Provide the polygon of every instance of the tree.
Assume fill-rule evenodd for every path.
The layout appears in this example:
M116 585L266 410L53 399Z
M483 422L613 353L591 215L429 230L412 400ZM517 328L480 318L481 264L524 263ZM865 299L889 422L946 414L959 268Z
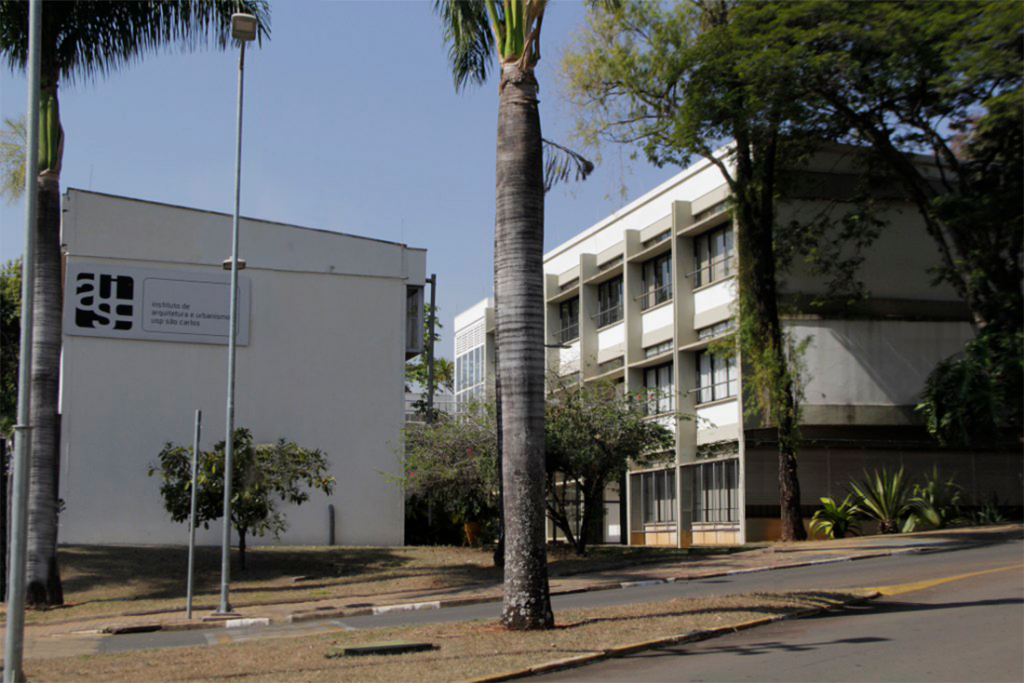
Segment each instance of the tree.
M409 384L416 384L422 387L426 387L428 383L428 369L426 351L411 362L406 362L405 371L406 390L409 391ZM434 375L435 387L439 386L453 393L455 380L454 371L454 363L448 359L441 357L436 357L434 363ZM430 349L430 335L429 324L431 309L431 305L426 303L424 321L424 349ZM434 338L435 346L442 339L438 331L444 327L435 315L435 327ZM440 312L440 307L436 307L435 313Z
M4 201L12 203L21 198L25 188L25 161L26 129L24 116L13 119L4 116L2 127L0 131L0 196Z
M502 464L505 541L505 585L502 623L511 630L540 629L553 627L546 562L544 498L544 318L543 279L544 167L535 67L540 58L540 36L547 0L516 0L473 2L437 0L435 7L441 19L456 88L486 81L496 55L500 70L496 176L495 262L496 342L500 349Z
M588 544L597 541L604 507L604 492L609 483L619 480L632 463L642 467L664 459L665 451L675 448L674 434L664 426L647 418L645 407L650 398L623 394L621 387L607 381L570 386L559 385L548 400L546 427L546 446L548 485L548 514L580 556L584 555Z
M497 433L494 404L470 402L455 417L442 413L432 424L408 426L404 431L403 476L395 480L410 495L426 498L438 504L459 522L465 523L486 521L496 516L498 487L497 460Z
M1024 234L1021 215L1022 133L1021 95L1024 84L1024 19L1015 3L985 2L815 2L743 3L736 12L749 16L751 47L772 44L791 61L800 65L802 92L795 93L832 123L828 134L834 139L862 145L876 163L899 183L918 210L939 251L938 280L949 283L968 305L977 332L991 325L1010 331L1020 330L1024 316L1022 249ZM909 153L924 154L929 162L920 163Z
M274 444L254 445L250 430L239 429L235 431L232 482L232 526L237 530L240 566L246 570L246 538L249 533L261 537L270 532L276 540L287 527L285 515L278 507L279 503L299 505L308 500L313 489L330 496L336 480L327 474L329 464L326 455L318 449L308 450L282 438ZM167 443L158 456L158 464L149 466L149 476L160 473L163 504L174 522L187 523L190 515L192 449ZM221 518L223 514L224 482L224 441L216 444L213 451L201 452L198 459L196 525L208 528L210 522Z
M729 188L737 235L739 310L736 338L743 362L748 412L755 413L778 432L782 539L804 539L796 458L800 442L798 352L785 333L779 316L776 204L789 170L798 167L818 145L825 122L792 91L799 82L797 70L787 56L762 40L757 51L748 49L756 34L752 17L734 12L734 3L721 0L666 5L656 2L630 2L593 13L587 29L565 59L565 67L582 137L593 145L602 140L637 145L652 163L686 165L697 155L717 166ZM718 155L715 150L731 139Z
M82 1L45 3L42 19L41 43L39 168L30 170L37 176L38 194L35 264L31 419L32 423L28 553L27 600L28 605L54 605L64 603L57 558L57 533L60 418L58 412L58 391L62 329L62 300L59 181L64 147L58 93L61 80L89 80L105 76L165 47L196 48L214 38L222 50L230 44L230 15L242 10L258 17L260 39L269 35L269 9L265 0L143 0L131 2ZM23 0L1 0L0 5L0 55L12 69L25 70L28 51L28 3Z
M0 271L0 436L5 438L11 434L16 420L20 339L21 275L21 259L19 258L5 263Z

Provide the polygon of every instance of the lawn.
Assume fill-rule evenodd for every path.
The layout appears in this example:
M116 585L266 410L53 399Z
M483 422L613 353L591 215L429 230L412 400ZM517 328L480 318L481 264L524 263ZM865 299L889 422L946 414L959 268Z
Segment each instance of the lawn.
M397 681L457 681L518 670L565 658L699 630L730 627L755 619L788 614L804 609L833 607L857 597L856 593L804 592L776 594L758 594L696 599L678 599L665 602L559 612L557 629L539 632L508 632L492 620L331 633L304 637L287 636L227 645L27 661L26 673L32 681L105 681L110 683L152 681L312 682L363 681L390 683ZM400 655L327 658L336 647L397 640L434 643L433 651Z
M502 573L493 567L490 549L447 547L258 547L248 550L248 571L239 570L236 563L232 573L232 607L344 599L346 606L357 607L385 596L398 600L425 595L439 595L500 582ZM184 609L187 562L187 548L160 546L62 546L59 555L67 606L43 611L28 611L28 624L109 615L175 611ZM565 548L556 548L550 552L550 572L554 577L660 561L683 560L693 554L685 550L599 545L585 558L578 558ZM217 607L220 575L220 553L217 547L197 548L194 606L198 609Z

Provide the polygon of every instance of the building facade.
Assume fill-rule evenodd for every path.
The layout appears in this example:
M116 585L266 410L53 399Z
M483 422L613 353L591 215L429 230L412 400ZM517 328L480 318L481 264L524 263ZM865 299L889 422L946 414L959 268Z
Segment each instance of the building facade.
M676 446L660 466L630 472L622 492L615 487L606 494L604 541L667 546L732 545L779 536L778 449L774 432L744 410L742 359L712 355L708 346L736 328L737 284L735 235L726 181L718 168L705 159L547 253L544 258L548 367L571 381L612 381L646 400L650 418L662 422L676 434ZM870 296L856 305L832 312L809 302L828 294L828 283L797 263L783 276L782 288L790 309L783 322L795 342L808 341L803 358L802 446L798 463L804 509L808 516L821 496L846 496L850 479L874 468L904 466L918 474L937 466L978 499L994 494L1011 505L1021 505L1022 458L1018 452L953 452L936 449L913 412L925 379L938 361L959 351L973 335L966 309L950 287L934 286L928 269L939 262L937 250L913 207L894 197L884 198L880 211L887 224L866 252L858 273ZM823 214L838 217L851 208L860 176L849 149L829 148L820 152L801 174L797 192L779 203L779 220L807 222ZM466 368L477 361L470 349L483 348L484 370L469 377L493 382L493 311L487 299L455 318L456 354L466 353ZM471 391L458 375L456 394Z
M230 258L231 217L227 215L69 189L64 198L63 241L66 246L60 493L66 506L60 517L61 542L91 544L187 543L187 525L173 523L162 506L159 477L146 474L166 442L191 447L195 410L203 410L202 450L225 439L229 275L221 265ZM257 444L284 439L326 452L336 484L331 497L317 492L302 506L284 506L288 527L281 540L286 544L403 544L403 493L380 474L399 470L398 446L404 419L404 362L421 351L426 251L391 242L244 218L240 228L240 256L247 266L240 272L235 426L250 429ZM219 543L220 521L197 534L198 543ZM274 542L270 537L251 539L256 544Z

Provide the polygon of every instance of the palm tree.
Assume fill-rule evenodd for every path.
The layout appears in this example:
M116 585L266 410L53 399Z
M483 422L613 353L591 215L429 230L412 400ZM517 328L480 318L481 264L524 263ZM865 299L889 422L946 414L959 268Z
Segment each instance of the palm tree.
M259 18L259 38L269 35L269 11L266 0L142 0L131 2L80 1L76 2L47 2L43 8L41 45L39 169L32 169L38 184L38 206L36 224L35 285L31 382L31 459L29 513L27 603L33 605L63 604L63 596L57 560L57 534L60 419L58 413L58 395L62 302L59 182L64 143L59 111L58 89L62 79L92 79L106 75L163 48L173 46L192 50L214 39L221 49L230 45L230 14L242 10ZM12 69L25 70L28 48L28 3L23 0L1 0L0 5L0 55Z
M502 357L498 368L501 396L505 544L503 625L511 629L540 629L553 627L546 567L544 489L544 312L543 287L544 165L535 68L540 58L540 36L547 0L515 0L472 2L457 0L436 0L435 9L441 18L457 91L470 83L485 83L496 57L500 72L496 175L495 266L496 340Z

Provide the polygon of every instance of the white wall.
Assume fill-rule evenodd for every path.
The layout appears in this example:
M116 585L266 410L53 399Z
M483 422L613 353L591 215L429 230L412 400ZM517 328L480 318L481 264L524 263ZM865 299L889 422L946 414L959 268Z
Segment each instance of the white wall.
M959 351L973 335L969 323L860 320L828 320L824 321L802 321L786 324L797 340L812 339L805 356L806 371L805 405L911 405L916 403L925 381L937 362Z
M243 225L240 254L250 263L245 273L252 281L250 343L237 354L236 426L251 428L258 443L284 438L327 452L337 484L331 498L317 492L304 506L285 508L290 528L282 538L286 544L327 544L329 503L336 507L336 539L339 544L395 545L403 542L403 495L379 473L398 469L398 440L403 422L404 309L407 284L422 284L426 254L397 245L247 220ZM158 478L145 473L166 441L190 445L194 410L203 409L203 449L225 437L226 346L65 336L64 357L61 495L68 507L61 517L60 541L68 543L184 543L188 527L172 523L163 509ZM65 232L70 262L161 267L150 258L163 258L177 269L220 273L220 266L184 265L191 259L218 263L227 252L229 222L221 215L72 192ZM198 533L199 543L218 543L219 526ZM104 252L121 258L96 258Z

